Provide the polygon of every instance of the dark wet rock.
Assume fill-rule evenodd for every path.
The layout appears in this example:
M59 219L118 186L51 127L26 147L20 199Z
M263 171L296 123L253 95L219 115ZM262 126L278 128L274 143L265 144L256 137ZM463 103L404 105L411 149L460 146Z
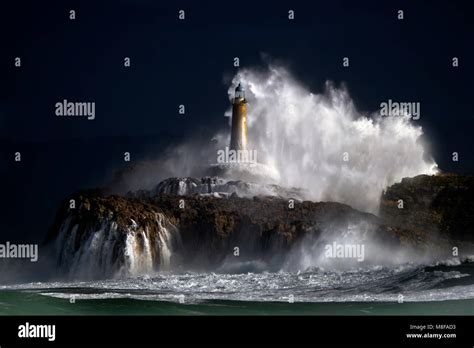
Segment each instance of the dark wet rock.
M389 187L382 197L379 215L386 224L404 229L411 232L406 237L414 241L419 240L429 240L435 238L440 238L466 242L474 242L474 177L451 174L432 175L422 175L411 178L405 178L399 183ZM399 209L399 200L403 200L403 209Z

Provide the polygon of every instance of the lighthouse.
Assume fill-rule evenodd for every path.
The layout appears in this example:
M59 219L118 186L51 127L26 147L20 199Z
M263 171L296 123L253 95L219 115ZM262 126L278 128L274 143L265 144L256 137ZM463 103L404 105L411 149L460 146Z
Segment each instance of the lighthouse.
M235 96L233 101L232 116L232 126L231 133L230 150L247 150L248 142L247 115L247 102L245 99L245 89L243 85L239 83L235 90Z

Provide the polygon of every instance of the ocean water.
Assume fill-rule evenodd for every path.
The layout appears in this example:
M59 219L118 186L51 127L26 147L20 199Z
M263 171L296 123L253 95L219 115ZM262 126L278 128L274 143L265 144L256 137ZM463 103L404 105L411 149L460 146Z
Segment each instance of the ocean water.
M172 273L163 272L131 278L90 281L56 282L40 282L0 286L0 315L474 315L474 262L445 263L428 266L407 264L389 268L376 266L366 269L356 269L344 271L331 271L315 268L300 272L246 272L242 270L231 273L198 272Z

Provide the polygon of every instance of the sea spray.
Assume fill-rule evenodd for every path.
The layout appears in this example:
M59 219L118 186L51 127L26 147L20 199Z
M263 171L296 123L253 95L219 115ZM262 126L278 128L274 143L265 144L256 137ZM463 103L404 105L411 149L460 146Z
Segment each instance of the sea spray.
M428 254L407 245L401 246L396 238L390 239L382 236L373 225L354 219L346 226L327 225L318 233L309 231L303 238L293 245L284 258L281 268L282 271L294 272L315 269L337 271L354 271L376 267L385 267L392 268L412 262L418 264L428 264L442 256L435 253Z

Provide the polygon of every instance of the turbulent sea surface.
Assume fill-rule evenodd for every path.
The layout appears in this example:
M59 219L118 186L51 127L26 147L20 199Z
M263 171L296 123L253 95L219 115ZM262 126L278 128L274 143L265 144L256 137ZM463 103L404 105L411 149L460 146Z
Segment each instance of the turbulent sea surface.
M194 315L205 314L228 315L268 314L293 315L401 315L405 314L420 315L474 315L474 262L450 262L428 266L408 264L390 268L380 267L347 271L329 271L318 268L296 273L282 272L257 272L254 264L243 264L233 272L221 273L168 273L162 272L151 275L122 279L80 282L40 282L0 287L0 315L36 314L41 315L95 314L102 315Z

